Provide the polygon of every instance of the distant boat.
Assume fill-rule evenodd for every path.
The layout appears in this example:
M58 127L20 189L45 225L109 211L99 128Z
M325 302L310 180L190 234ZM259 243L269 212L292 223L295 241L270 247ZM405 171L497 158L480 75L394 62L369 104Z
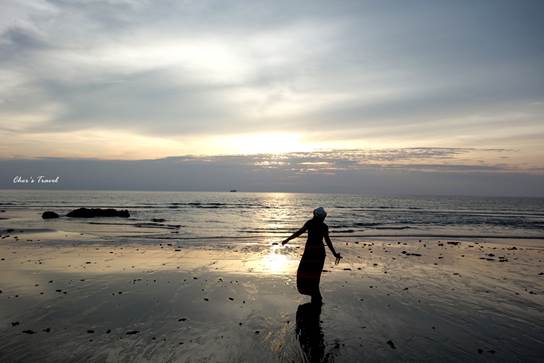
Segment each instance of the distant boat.
M230 192L237 192L237 190L235 189L231 189Z

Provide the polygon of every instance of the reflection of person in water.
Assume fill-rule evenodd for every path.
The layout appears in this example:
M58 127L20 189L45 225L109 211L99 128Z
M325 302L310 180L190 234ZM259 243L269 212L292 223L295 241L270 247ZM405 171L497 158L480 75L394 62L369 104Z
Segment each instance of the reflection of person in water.
M325 249L323 243L323 238L335 258L337 263L342 256L335 251L329 236L328 227L324 222L327 213L321 206L313 211L314 217L306 222L301 228L281 243L284 245L289 241L301 235L308 230L308 236L303 255L300 262L297 272L297 289L302 294L312 296L312 302L318 303L321 302L322 298L319 288L320 279L325 259Z
M296 327L295 332L302 350L306 357L308 362L322 362L325 354L324 335L321 328L320 322L321 304L312 303L300 304L296 313Z

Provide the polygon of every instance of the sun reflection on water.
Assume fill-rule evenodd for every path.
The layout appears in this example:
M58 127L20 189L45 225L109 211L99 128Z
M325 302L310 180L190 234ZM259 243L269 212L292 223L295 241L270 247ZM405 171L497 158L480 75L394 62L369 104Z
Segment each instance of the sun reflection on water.
M261 261L261 266L263 271L276 274L282 274L291 272L296 261L292 260L289 255L282 253L284 251L283 248L277 246L273 246L268 254L264 255Z

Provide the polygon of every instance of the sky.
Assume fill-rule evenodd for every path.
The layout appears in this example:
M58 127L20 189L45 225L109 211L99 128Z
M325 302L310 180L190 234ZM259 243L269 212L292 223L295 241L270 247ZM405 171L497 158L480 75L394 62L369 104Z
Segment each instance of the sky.
M63 188L121 188L124 179L126 188L163 189L222 189L237 185L248 190L315 191L520 195L544 196L544 79L544 4L540 1L280 1L49 0L0 0L0 188L25 187L13 183L13 177L43 174L61 177ZM126 180L122 166L135 169L140 182ZM173 169L179 184L156 181ZM230 172L234 178L224 185L219 181ZM95 170L82 181L83 167ZM214 183L205 181L213 173Z

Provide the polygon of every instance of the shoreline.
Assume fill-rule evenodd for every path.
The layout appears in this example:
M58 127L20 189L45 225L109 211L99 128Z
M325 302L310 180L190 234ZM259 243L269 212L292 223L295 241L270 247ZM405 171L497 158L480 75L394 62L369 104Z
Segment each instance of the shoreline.
M510 361L520 359L536 363L544 351L544 271L540 270L544 256L543 248L480 242L421 240L334 241L335 247L345 257L338 266L328 253L320 286L326 303L317 311L304 304L310 300L296 291L295 273L304 245L304 238L294 240L285 248L266 242L251 244L241 242L210 246L169 242L145 243L126 243L55 237L50 240L26 241L24 237L0 240L0 359L6 361L65 361L88 360L110 362L121 360L156 361L301 361L310 354L330 357L338 362L365 361L470 361L482 358Z

